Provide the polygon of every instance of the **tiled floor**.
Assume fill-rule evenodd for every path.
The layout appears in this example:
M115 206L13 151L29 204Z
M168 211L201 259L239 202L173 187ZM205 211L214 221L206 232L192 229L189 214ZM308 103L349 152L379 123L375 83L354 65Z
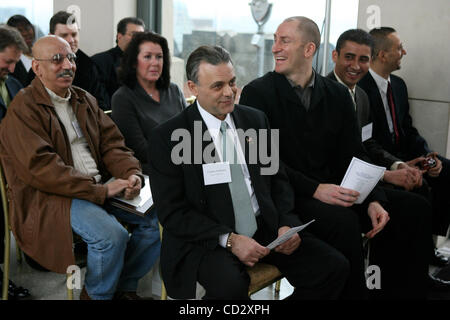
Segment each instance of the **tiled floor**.
M32 298L38 300L63 300L67 298L66 281L66 276L50 272L45 272L37 271L32 268L23 260L20 264L16 259L16 252L12 249L11 259L11 277L17 285L23 286L29 289L32 294ZM160 282L157 269L151 271L148 275L141 280L138 289L138 294L145 296L152 296L158 300L160 293ZM282 279L281 288L280 293L275 293L274 285L268 287L258 292L252 296L252 299L261 300L278 300L283 299L290 295L293 291L293 287L288 283L286 279ZM438 247L442 249L444 254L450 257L450 239L438 238ZM450 293L432 295L431 299L450 299ZM74 289L74 299L78 299L81 290ZM84 280L85 269L81 269L81 284ZM429 268L432 274L438 270L435 268ZM12 248L16 247L13 239Z

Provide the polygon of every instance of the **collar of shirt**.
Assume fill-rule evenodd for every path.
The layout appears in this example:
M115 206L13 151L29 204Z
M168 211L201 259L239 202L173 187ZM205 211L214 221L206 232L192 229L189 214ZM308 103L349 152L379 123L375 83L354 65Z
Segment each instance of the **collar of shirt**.
M349 91L352 97L353 101L355 104L356 107L356 101L355 97L356 93L356 84L355 87L353 89L349 88L340 78L336 73L334 69L333 72L338 82L345 86Z
M370 74L371 74L375 81L380 91L385 95L387 94L388 81L389 83L390 81L390 77L389 75L388 79L385 79L379 75L374 71L371 69L369 69Z
M219 135L222 120L219 119L214 116L204 109L197 100L198 109L202 118L206 125L214 141L216 141ZM235 126L231 116L228 113L224 121L228 124L229 128L235 130Z
M64 98L63 98L59 96L51 90L46 87L45 88L49 95L52 101L54 101L61 104L64 103L68 103L71 97L71 93L69 89L68 92L68 96Z
M296 89L301 89L301 91L309 87L314 88L315 82L315 72L313 68L311 78L304 88L300 85L298 85L294 82L288 78L286 76L286 78L292 87Z

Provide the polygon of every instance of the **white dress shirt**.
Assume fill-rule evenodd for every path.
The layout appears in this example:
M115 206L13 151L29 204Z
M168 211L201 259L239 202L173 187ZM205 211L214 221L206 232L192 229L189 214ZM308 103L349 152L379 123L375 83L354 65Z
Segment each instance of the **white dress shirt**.
M251 181L244 154L236 131L236 127L230 114L227 114L225 121L230 129L231 136L234 141L237 151L237 159L242 169L245 181L251 200L252 207L255 214L257 217L259 214L259 207ZM197 100L198 109L202 118L205 123L214 143L216 151L221 161L223 161L222 152L222 135L220 131L221 123L222 121L211 114L201 107L201 106ZM219 237L219 244L225 248L228 234L224 234Z
M391 134L393 134L394 130L392 117L387 99L387 94L388 82L390 82L390 75L387 80L376 73L376 72L371 69L369 69L369 71L376 83L380 93L384 107L385 112L388 125ZM397 161L391 166L390 170L396 170L400 164L405 163L402 161Z
M357 105L356 104L356 84L353 89L350 89L340 78L333 69L333 72L338 82L345 86L348 89L353 101L355 110L356 110Z
M387 94L388 82L390 82L390 78L389 76L387 80L376 73L376 72L371 69L369 69L369 71L374 79L376 83L380 93L384 107L385 113L391 135L394 131L393 122L388 102L387 98Z

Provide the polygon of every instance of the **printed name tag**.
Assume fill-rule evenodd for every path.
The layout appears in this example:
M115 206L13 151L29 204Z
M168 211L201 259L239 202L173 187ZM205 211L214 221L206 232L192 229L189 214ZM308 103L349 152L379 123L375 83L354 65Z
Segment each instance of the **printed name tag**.
M369 139L372 138L373 124L374 123L370 123L362 128L362 142L364 142Z
M214 163L206 164L202 165L205 186L210 185L225 183L231 182L231 175L230 166L228 162L221 162L219 163Z
M74 129L76 133L78 138L82 138L83 137L83 133L77 121L75 120L76 121L72 121L72 124Z

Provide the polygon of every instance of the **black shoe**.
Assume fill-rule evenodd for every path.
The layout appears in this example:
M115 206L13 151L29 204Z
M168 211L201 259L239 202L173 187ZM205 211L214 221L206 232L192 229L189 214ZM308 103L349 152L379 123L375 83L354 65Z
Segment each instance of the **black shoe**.
M435 275L436 276L429 274L428 279L428 287L430 291L443 291L450 292L450 281L447 281L440 278Z
M28 298L31 296L28 289L24 288L20 286L18 287L13 281L9 280L8 293L8 299L11 300L23 300ZM0 280L0 285L2 288L2 280Z
M447 265L439 270L434 276L445 281L450 281L450 265Z
M431 257L430 264L434 266L440 267L444 267L448 265L449 265L449 259L445 256L435 251L434 255Z

